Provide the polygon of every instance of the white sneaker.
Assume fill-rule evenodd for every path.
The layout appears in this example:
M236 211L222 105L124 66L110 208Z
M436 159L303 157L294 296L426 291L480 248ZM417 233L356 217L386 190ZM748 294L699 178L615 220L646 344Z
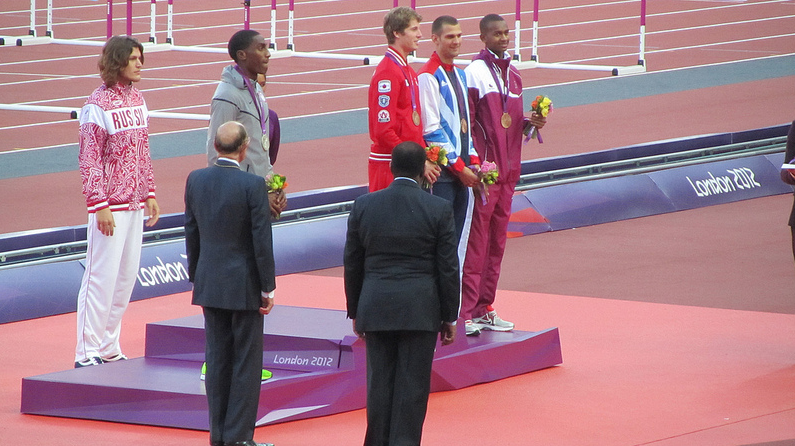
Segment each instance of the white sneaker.
M75 362L75 368L79 368L91 366L102 365L103 361L100 357L96 356L95 357L91 357Z
M129 359L124 354L120 353L108 358L102 358L103 363L120 361Z
M473 324L477 326L482 330L488 330L504 332L510 331L514 329L514 323L502 319L497 315L496 311L491 311L481 317L475 318L472 320Z
M465 323L465 328L466 336L478 336L481 332L481 331L480 327L475 324L474 324L472 320L466 320Z

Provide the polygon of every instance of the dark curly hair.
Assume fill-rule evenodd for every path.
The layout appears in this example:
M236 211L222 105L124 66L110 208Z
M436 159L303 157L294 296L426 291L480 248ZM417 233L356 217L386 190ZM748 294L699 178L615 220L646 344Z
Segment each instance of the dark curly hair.
M129 58L132 53L134 48L138 48L141 54L141 63L144 63L144 50L143 46L137 39L127 36L115 36L108 40L103 49L98 65L101 77L106 85L110 86L118 82L121 71L126 68L129 62Z

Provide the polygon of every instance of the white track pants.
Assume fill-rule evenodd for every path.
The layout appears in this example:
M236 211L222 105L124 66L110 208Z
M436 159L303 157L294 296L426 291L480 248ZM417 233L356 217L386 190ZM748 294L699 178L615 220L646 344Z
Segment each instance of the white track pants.
M89 214L87 230L87 248L86 267L77 301L77 343L75 355L75 361L97 356L107 358L122 353L119 342L121 327L121 320L129 302L139 269L142 241L144 209L133 211L114 211L113 215L115 224L114 235L109 237L102 234L97 227L96 217L94 213Z

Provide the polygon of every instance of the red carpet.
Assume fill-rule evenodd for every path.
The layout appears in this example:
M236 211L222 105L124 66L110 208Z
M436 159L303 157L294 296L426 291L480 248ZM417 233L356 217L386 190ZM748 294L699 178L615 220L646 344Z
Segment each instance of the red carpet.
M425 445L466 444L479 437L487 445L747 444L795 439L795 315L704 308L570 296L504 291L499 294L500 312L511 316L519 329L528 330L559 326L565 363L561 366L463 390L432 395L425 430ZM2 401L0 405L0 436L3 444L46 442L50 445L101 444L205 444L207 433L33 416L18 414L20 378L69 368L72 361L74 315L66 315L0 326L0 336L4 341L0 369ZM257 429L255 438L283 445L356 445L363 439L365 413L360 411ZM125 318L123 345L128 356L142 356L145 323L198 313L186 293L133 303ZM305 274L279 278L277 303L343 309L342 283L340 278Z

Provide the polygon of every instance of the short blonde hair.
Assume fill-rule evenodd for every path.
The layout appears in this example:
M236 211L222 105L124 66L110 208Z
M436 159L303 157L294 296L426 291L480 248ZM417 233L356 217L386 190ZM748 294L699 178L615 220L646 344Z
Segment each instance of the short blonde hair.
M414 10L408 7L400 7L394 8L388 12L384 18L383 30L387 38L388 44L394 44L396 39L394 34L395 32L402 33L409 25L412 19L416 19L418 22L422 22L422 17Z

